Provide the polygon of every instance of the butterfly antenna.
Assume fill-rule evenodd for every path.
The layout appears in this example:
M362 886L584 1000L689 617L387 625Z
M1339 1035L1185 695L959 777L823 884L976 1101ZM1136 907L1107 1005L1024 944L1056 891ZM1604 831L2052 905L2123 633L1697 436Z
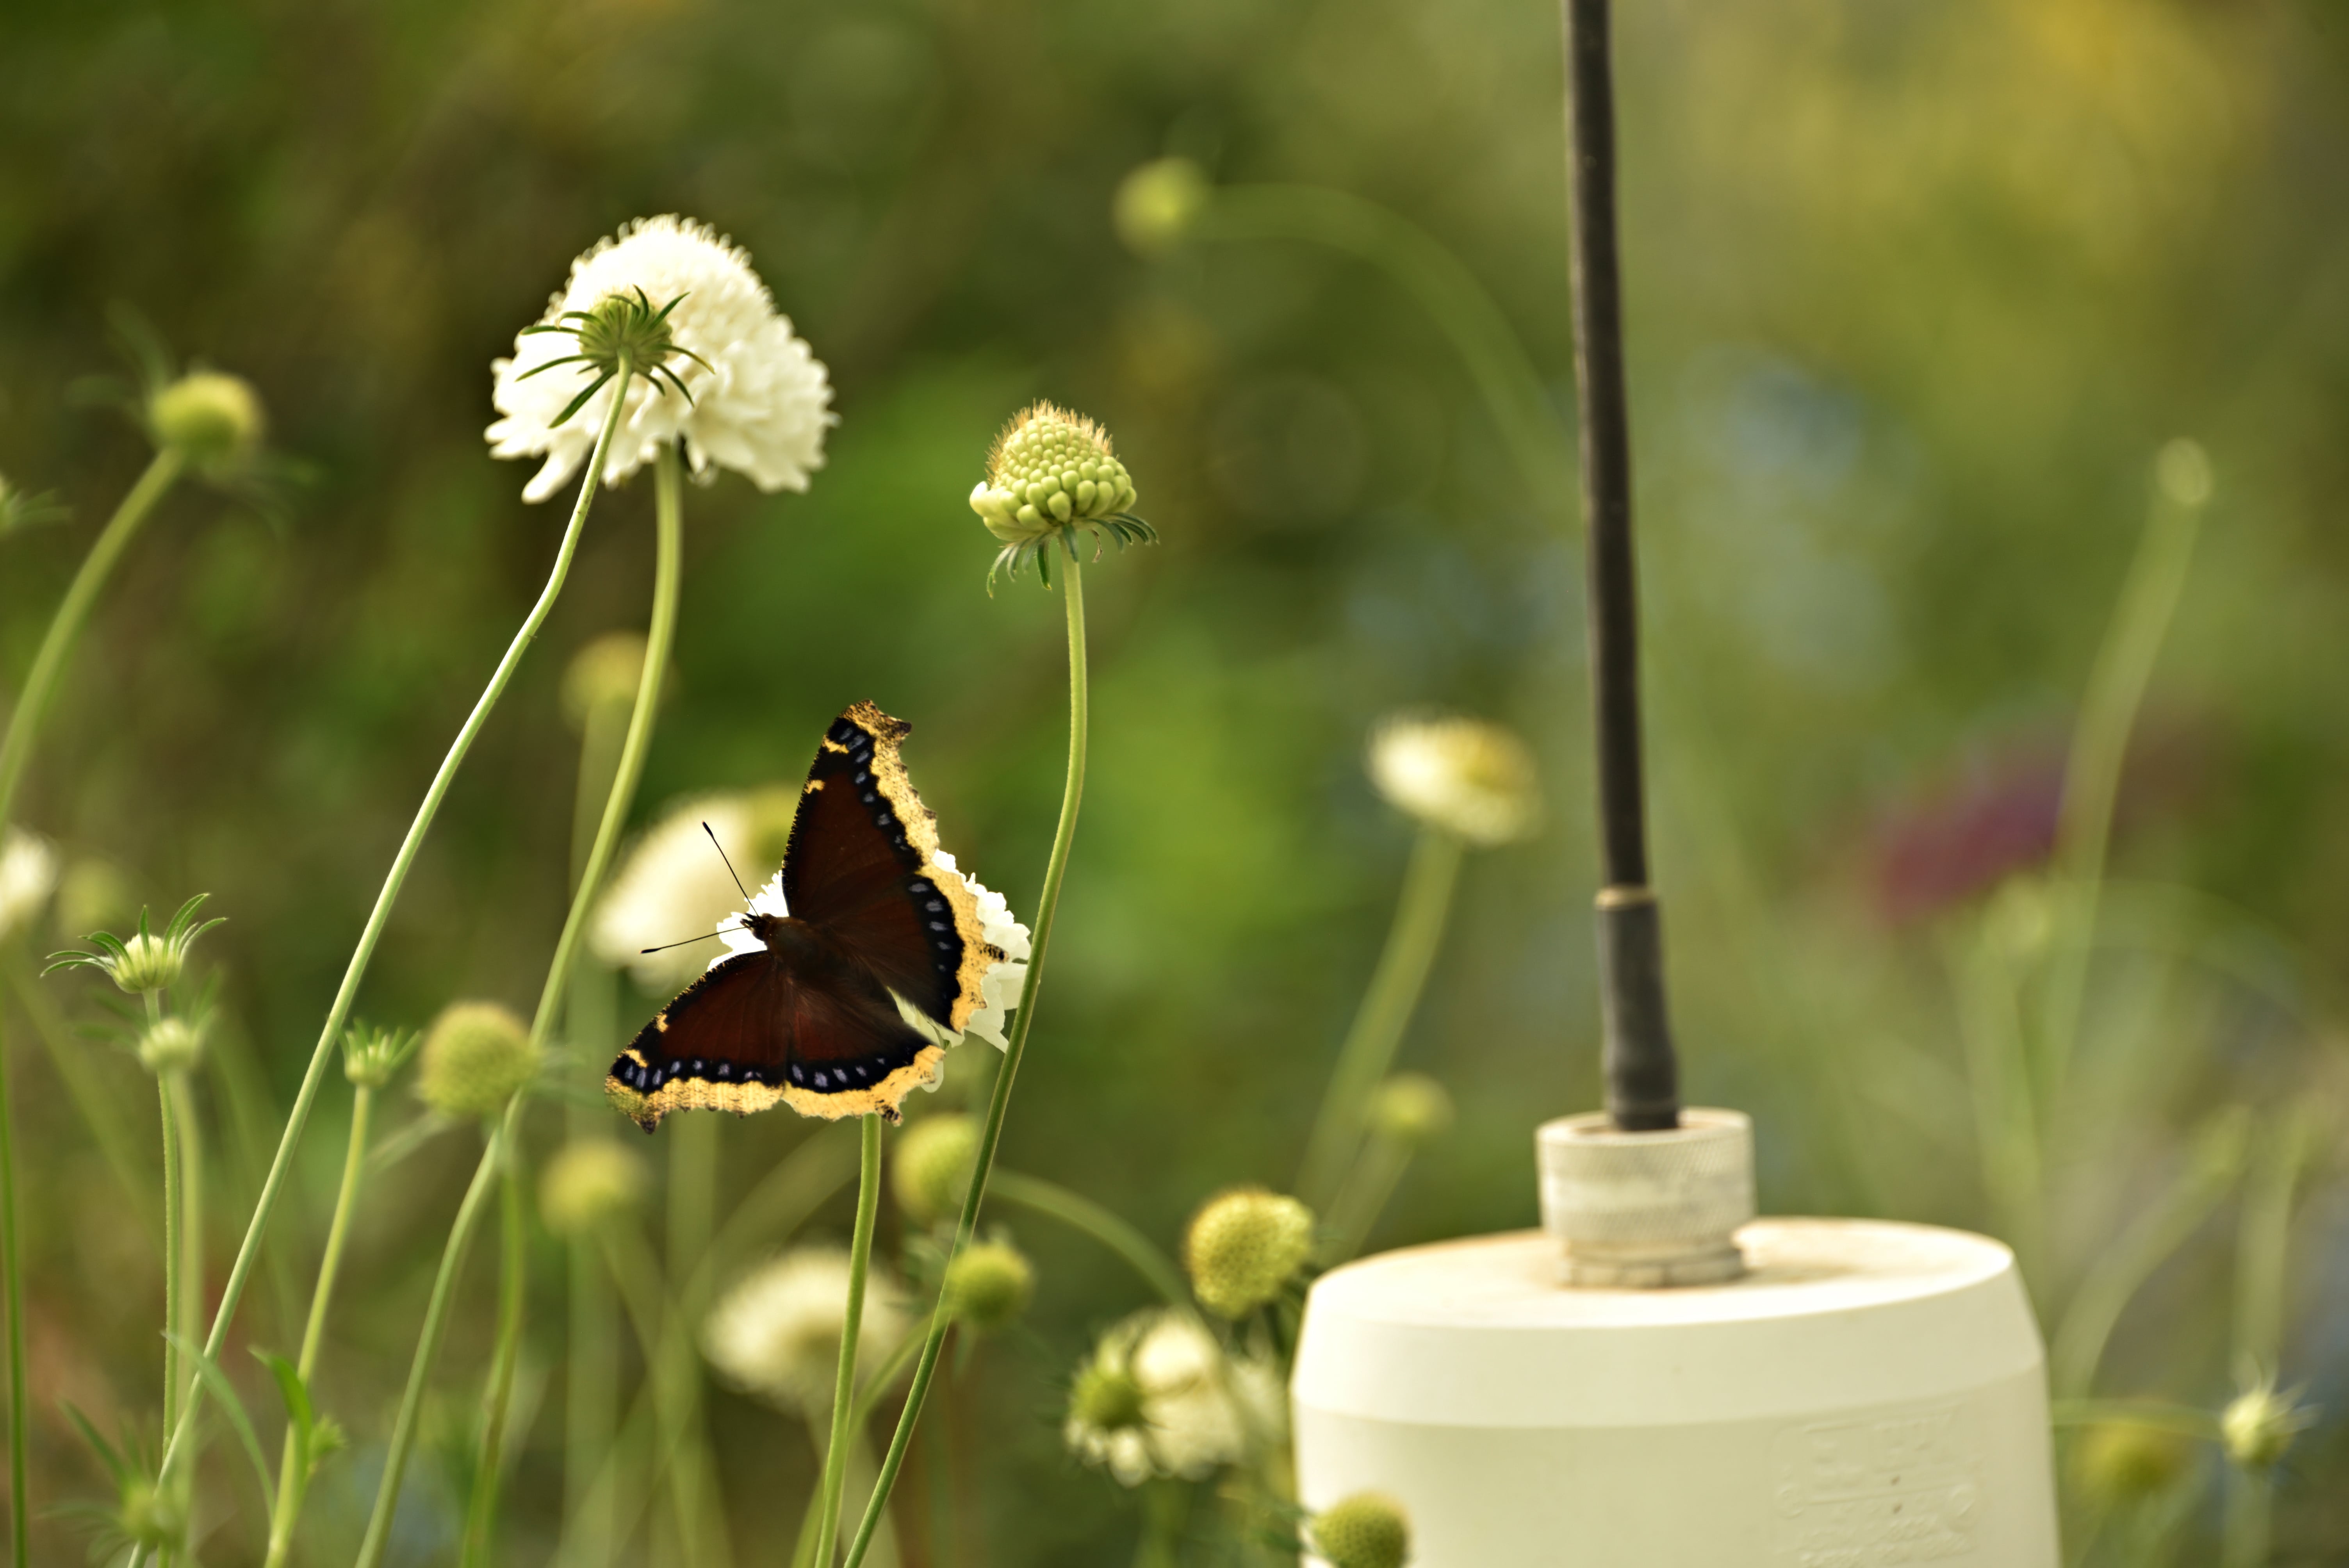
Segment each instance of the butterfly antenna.
M679 942L639 950L641 954L648 954L668 950L723 934L720 931L714 931L696 937L684 939Z
M740 882L739 874L732 866L722 847L709 825L704 820L701 824L729 871L746 903L750 901L751 896Z

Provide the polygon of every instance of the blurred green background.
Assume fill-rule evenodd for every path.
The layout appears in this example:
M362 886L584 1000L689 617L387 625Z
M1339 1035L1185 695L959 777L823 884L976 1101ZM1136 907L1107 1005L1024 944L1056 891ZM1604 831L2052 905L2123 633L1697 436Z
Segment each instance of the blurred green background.
M391 851L449 739L543 576L561 503L517 500L530 468L485 456L490 365L562 282L572 255L632 216L681 211L745 246L829 366L842 417L807 496L689 495L676 695L662 717L638 815L666 799L797 778L823 720L869 696L916 725L908 758L947 843L1023 913L1042 870L1066 723L1058 601L1029 583L987 593L991 544L964 502L996 426L1048 395L1113 429L1163 545L1093 573L1092 782L1005 1152L1009 1164L1097 1195L1164 1242L1217 1186L1288 1180L1410 843L1361 769L1369 726L1413 706L1454 707L1519 727L1539 753L1547 830L1472 861L1403 1063L1449 1085L1462 1109L1374 1237L1385 1246L1535 1220L1530 1132L1597 1103L1578 542L1513 468L1459 356L1390 277L1309 242L1197 243L1145 260L1109 223L1118 181L1154 157L1196 159L1217 181L1339 187L1389 206L1451 248L1499 302L1547 384L1570 464L1571 379L1557 15L1529 4L614 0L99 6L14 0L0 33L0 473L57 490L71 523L0 543L0 679L13 691L91 532L146 457L77 379L114 369L107 307L127 302L182 353L250 377L269 402L285 516L184 488L129 557L85 640L18 816L166 909L197 890L232 923L206 940L222 978L222 1267L248 1193ZM1653 0L1618 17L1630 334L1659 882L1690 1099L1751 1111L1760 1126L1765 1207L1993 1226L1966 1088L1970 954L2020 941L1992 890L2044 859L2073 714L2144 523L2152 454L2168 438L2199 439L2218 476L2192 573L2125 778L2076 1091L2058 1106L2033 1290L2059 1311L2097 1246L2178 1171L2205 1111L2316 1108L2324 1150L2294 1229L2285 1381L2336 1413L2349 1403L2349 1191L2339 1181L2349 953L2349 16L2318 0ZM460 995L527 1007L565 903L574 747L554 690L590 637L642 624L650 575L650 484L599 505L566 595L449 799L358 1004L365 1016L420 1025ZM57 1412L147 1416L160 1274L140 1227L11 1024L25 1132L39 1496L98 1488L98 1474ZM1115 1262L1039 1222L1011 1220L1042 1279L1032 1331L982 1366L968 1418L990 1433L976 1488L989 1561L1060 1565L1115 1560L1134 1529L1127 1498L1060 1451L1058 1412L1090 1335L1142 1303ZM321 1375L358 1439L323 1489L320 1542L347 1540L471 1155L468 1134L397 1168L362 1215L348 1312ZM2124 1315L2100 1392L2221 1402L2230 1392L2234 1211L2221 1206ZM743 1563L782 1562L809 1466L797 1425L722 1392L711 1414ZM306 1144L281 1275L249 1298L252 1342L285 1347L323 1226L345 1111L332 1085ZM2349 1432L2335 1414L2284 1472L2277 1561L2349 1554ZM510 1512L510 1553L533 1562L552 1544L561 1418L537 1412ZM745 1186L806 1130L782 1113L722 1128L728 1185ZM479 1254L439 1382L471 1398L491 1333ZM447 1556L452 1492L419 1476L398 1561ZM559 1364L560 1253L543 1243L532 1354ZM143 1119L150 1090L119 1052L88 1046ZM87 983L52 980L55 1006L98 1019ZM240 1561L250 1517L221 1519L210 1551ZM46 1559L80 1551L70 1522L44 1518Z

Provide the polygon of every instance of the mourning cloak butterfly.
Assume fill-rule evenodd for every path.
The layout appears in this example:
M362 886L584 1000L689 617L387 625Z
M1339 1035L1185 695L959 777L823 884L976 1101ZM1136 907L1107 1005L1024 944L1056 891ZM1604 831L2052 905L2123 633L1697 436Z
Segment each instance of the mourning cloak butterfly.
M894 1122L905 1094L934 1078L944 1047L982 1005L981 981L1004 954L985 940L977 902L957 872L940 867L934 814L923 806L899 758L899 743L912 727L866 701L850 708L829 727L807 777L776 882L786 913L766 912L764 892L740 923L762 946L718 962L649 1022L610 1068L606 1098L649 1132L668 1111L702 1108L748 1114L786 1102L802 1114L829 1119L876 1113Z

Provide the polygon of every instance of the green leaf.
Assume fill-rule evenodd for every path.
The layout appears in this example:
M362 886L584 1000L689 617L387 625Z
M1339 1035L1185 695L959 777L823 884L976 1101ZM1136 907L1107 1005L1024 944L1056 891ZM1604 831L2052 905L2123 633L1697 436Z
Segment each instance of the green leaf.
M213 1360L204 1355L200 1346L191 1345L179 1335L165 1335L166 1339L187 1357L219 1403L253 1466L262 1492L266 1513L274 1514L275 1506L274 1483L254 1427L234 1386Z
M254 1348L251 1353L268 1369L275 1382L294 1435L299 1468L306 1472L309 1463L315 1421L314 1408L305 1382L295 1366L285 1357Z

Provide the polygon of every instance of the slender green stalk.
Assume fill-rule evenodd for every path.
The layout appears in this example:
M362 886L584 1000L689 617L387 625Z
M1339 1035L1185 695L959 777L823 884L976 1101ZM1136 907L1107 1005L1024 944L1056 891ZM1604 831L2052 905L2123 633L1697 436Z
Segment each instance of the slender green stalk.
M10 821L14 801L64 665L99 593L131 539L183 469L184 458L175 447L160 448L122 500L79 567L52 618L0 741L0 827Z
M640 782L676 627L681 571L681 464L673 443L659 451L657 469L657 547L653 604L647 647L629 724L593 845L587 852L529 1031L533 1048L546 1046L559 1019L588 920ZM524 1220L517 1170L507 1174L505 1266L502 1271L499 1330L493 1357L462 1560L468 1568L486 1560L494 1521L504 1433L524 1318ZM508 1164L519 1166L519 1147L510 1140Z
M1177 1568L1182 1536L1190 1501L1189 1484L1179 1480L1163 1479L1147 1483L1143 1498L1144 1524L1134 1559L1134 1568Z
M10 954L6 965L6 977L51 1062L120 1190L128 1212L134 1213L150 1241L160 1242L160 1233L148 1205L153 1188L150 1174L143 1165L123 1103L109 1087L99 1081L93 1058L84 1044L68 1038L65 1024L18 954Z
M1083 789L1089 724L1089 697L1081 566L1075 549L1068 549L1062 585L1066 607L1071 684L1071 737L1063 800L1038 903L1028 969L1003 1060L995 1079L968 1187L940 1281L973 1235L988 1189L1013 1088L1032 1027L1038 994L1071 847ZM860 1525L847 1553L844 1568L859 1568L871 1546L920 1417L951 1320L942 1288L911 1386Z
M1356 1255L1388 1202L1413 1156L1412 1146L1375 1132L1362 1140L1359 1156L1326 1214L1325 1222L1330 1237L1320 1255L1328 1263L1344 1262Z
M2222 1508L2220 1568L2265 1568L2271 1557L2275 1482L2272 1471L2230 1467L2225 1477Z
M202 1127L186 1070L173 1070L163 1076L164 1089L171 1104L178 1132L181 1216L180 1225L179 1315L172 1319L172 1331L184 1345L195 1345L202 1325L203 1293L204 1179ZM191 1358L181 1357L182 1380L181 1404L190 1399L197 1371Z
M2033 1089L2013 967L2003 939L1986 922L1970 944L1951 943L1945 954L1955 982L1983 1186L2000 1233L2014 1250L2024 1278L2037 1281L2044 1259L2039 1105Z
M446 1327L450 1302L479 1215L498 1173L516 1119L510 1106L506 1118L492 1129L447 1238L385 1459L383 1473L357 1561L357 1568L379 1568L388 1547L392 1519L413 1444L425 1387Z
M1298 1181L1298 1196L1319 1212L1330 1204L1361 1145L1371 1099L1388 1071L1422 994L1446 923L1464 849L1461 839L1433 828L1423 828L1415 843L1387 941L1339 1055L1310 1136Z
M1569 479L1573 459L1539 376L1506 317L1486 290L1452 252L1421 228L1383 206L1345 191L1311 186L1268 184L1221 188L1199 222L1198 235L1214 241L1289 240L1323 244L1345 252L1387 273L1425 312L1458 352L1529 494L1569 531L1578 520Z
M2321 1146L2322 1130L2317 1112L2304 1103L2286 1111L2274 1137L2264 1144L2247 1178L2239 1229L2233 1345L2236 1364L2247 1376L2274 1377L2282 1344L2292 1217L2297 1189L2305 1167ZM2222 1501L2222 1568L2265 1568L2272 1553L2275 1483L2272 1470L2230 1465Z
M160 1105L163 1176L163 1191L165 1304L164 1321L175 1336L182 1321L181 1299L181 1229L180 1161L177 1119L169 1087L159 1075L156 1085ZM177 1419L181 1382L179 1367L181 1353L170 1338L165 1339L163 1410L167 1428Z
M0 1295L4 1295L7 1325L7 1426L11 1562L15 1568L29 1568L27 1423L21 1230L13 1138L13 1099L9 1086L5 1037L0 1037Z
M262 1241L274 1213L334 1047L341 1037L360 984L420 846L459 769L562 591L595 493L601 483L631 374L624 359L610 409L582 478L580 491L547 582L445 756L403 841L352 955L314 1050L239 1250L228 1274L203 1350L213 1361L220 1358ZM191 1442L199 1392L171 1429L160 1468L168 1473Z
M859 1194L851 1251L850 1275L834 1386L830 1438L826 1445L815 1562L827 1567L834 1559L855 1394L855 1369L880 1185L882 1136L880 1117L868 1115L861 1119Z
M2147 521L2093 667L2071 746L2059 818L2055 862L2060 881L2060 935L2047 980L2042 1095L2052 1097L2065 1077L2081 1022L2087 967L2117 791L2130 738L2151 674L2183 592L2204 509L2201 499L2181 500L2158 483Z
M357 1200L367 1168L367 1149L375 1092L363 1083L355 1088L346 1159L295 1367L305 1388L311 1386ZM276 1504L271 1522L264 1568L283 1568L305 1497L308 1473L295 1431L289 1427L284 1443Z
M1188 1307L1188 1293L1175 1266L1141 1231L1103 1205L1048 1181L1005 1170L995 1171L990 1189L1000 1199L1057 1220L1096 1241L1133 1267L1146 1284L1172 1306Z

